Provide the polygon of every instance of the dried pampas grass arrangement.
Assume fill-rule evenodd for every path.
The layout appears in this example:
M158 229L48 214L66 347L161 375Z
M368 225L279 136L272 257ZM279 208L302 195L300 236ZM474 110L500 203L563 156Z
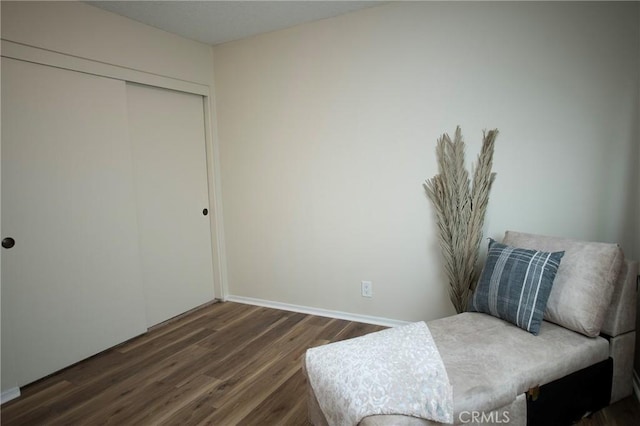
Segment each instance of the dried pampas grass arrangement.
M496 175L491 172L495 140L498 134L498 129L483 132L483 144L475 165L472 169L473 181L470 180L469 174L465 167L465 147L460 128L457 126L453 142L447 133L437 141L436 150L439 173L424 182L425 191L435 207L441 247L444 255L446 273L449 279L451 300L458 314L465 311L470 292L472 291L478 278L477 263L489 193Z

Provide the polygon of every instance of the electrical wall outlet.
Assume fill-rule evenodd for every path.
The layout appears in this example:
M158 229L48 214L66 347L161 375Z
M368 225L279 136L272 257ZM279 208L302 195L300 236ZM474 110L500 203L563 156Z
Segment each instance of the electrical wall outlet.
M373 297L373 283L370 281L361 281L361 293L363 297L369 297L369 298Z

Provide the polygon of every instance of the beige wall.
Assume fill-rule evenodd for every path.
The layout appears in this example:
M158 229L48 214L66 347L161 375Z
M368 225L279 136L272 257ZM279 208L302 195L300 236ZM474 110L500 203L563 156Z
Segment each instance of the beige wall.
M424 194L421 182L437 173L434 152L436 137L461 125L467 140L469 162L478 153L482 128L500 128L494 167L498 174L490 201L486 236L499 237L508 229L604 241L619 241L627 251L638 251L630 229L630 194L637 190L636 166L629 158L638 143L638 3L459 3L410 2L385 5L213 48L230 294L401 320L429 319L451 314L432 207ZM374 299L360 297L360 280L374 281Z
M2 2L2 39L212 87L215 75L222 166L213 170L222 170L229 270L230 294L405 320L436 318L451 313L431 205L424 195L421 182L436 174L434 148L436 137L460 124L467 139L469 161L477 155L482 128L500 128L495 164L498 175L490 203L486 234L498 238L506 228L623 243L624 250L640 254L640 242L629 232L636 216L628 206L638 178L631 157L637 143L638 43L638 4L403 3L386 5L214 48L215 71L211 59L211 48L77 2ZM360 280L374 281L374 299L360 297ZM222 258L219 274L224 274L224 247L217 246ZM216 162L214 143L208 161Z

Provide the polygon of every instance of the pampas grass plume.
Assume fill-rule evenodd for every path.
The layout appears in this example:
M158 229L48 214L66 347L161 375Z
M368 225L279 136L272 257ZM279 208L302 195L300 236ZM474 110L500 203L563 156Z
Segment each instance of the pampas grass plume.
M459 125L452 140L448 134L444 134L437 140L436 153L439 173L432 178L425 181L423 185L428 196L435 208L436 218L439 234L439 240L445 262L444 266L450 286L449 291L451 300L458 314L465 311L470 293L474 288L478 277L476 265L478 260L484 222L490 190L495 179L495 173L491 172L495 142L498 133L497 129L483 132L483 141L480 153L472 170L473 180L469 178L469 173L465 167L465 145Z

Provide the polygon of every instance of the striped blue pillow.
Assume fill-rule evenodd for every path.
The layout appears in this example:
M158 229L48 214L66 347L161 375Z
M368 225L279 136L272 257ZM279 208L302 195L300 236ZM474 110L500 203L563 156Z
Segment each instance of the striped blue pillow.
M487 259L474 293L470 300L468 311L483 312L510 322L536 335L538 334L556 273L565 252L546 252L512 247L494 241L490 238Z

